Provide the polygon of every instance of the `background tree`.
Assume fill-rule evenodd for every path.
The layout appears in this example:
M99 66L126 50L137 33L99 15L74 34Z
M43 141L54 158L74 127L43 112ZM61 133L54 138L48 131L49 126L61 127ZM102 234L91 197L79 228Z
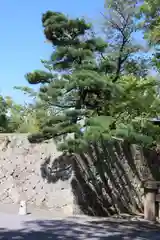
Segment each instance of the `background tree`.
M146 0L145 0L140 9L139 18L144 20L142 21L141 19L140 24L141 30L143 30L144 34L145 37L148 42L153 53L152 65L156 68L156 70L160 71L160 13L159 15L160 9L160 1L158 0L153 1L153 2Z
M9 128L8 130L8 124L9 118L7 114L8 110L8 106L6 101L4 97L1 95L0 96L0 130L1 134L3 132L8 132Z
M15 133L13 132L20 133L32 133L36 132L40 130L40 122L41 120L39 112L42 112L42 110L43 110L43 115L45 113L44 109L37 108L39 107L38 106L36 102L30 103L18 104L13 101L13 99L8 96L8 97L5 98L7 106L7 117L8 115L7 122L7 131L10 132Z
M136 36L139 32L138 24L136 21L136 16L139 11L139 7L137 4L137 0L126 0L128 1L120 0L113 1L111 0L105 0L105 11L103 15L104 19L105 19L104 23L103 30L105 34L106 41L108 42L107 57L115 66L114 78L113 81L116 81L119 77L122 73L122 75L130 73L140 77L140 76L144 77L148 74L150 58L148 56L146 47L137 40L136 41Z
M145 0L142 5L140 9L140 13L139 17L141 18L142 16L143 20L142 22L141 20L141 25L143 28L145 32L145 36L150 40L150 43L159 44L160 42L160 18L159 14L160 8L160 1L158 0L156 0L152 2L148 0Z

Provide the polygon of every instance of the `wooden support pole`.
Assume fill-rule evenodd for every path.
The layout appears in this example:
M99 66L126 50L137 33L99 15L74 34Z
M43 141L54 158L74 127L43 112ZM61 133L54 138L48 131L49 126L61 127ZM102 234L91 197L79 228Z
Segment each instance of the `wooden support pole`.
M158 202L158 218L160 221L160 202Z
M144 219L151 221L156 221L156 203L155 205L156 199L156 190L154 189L145 189L144 207Z
M156 195L156 200L158 208L158 218L160 221L160 188L158 188L158 193Z

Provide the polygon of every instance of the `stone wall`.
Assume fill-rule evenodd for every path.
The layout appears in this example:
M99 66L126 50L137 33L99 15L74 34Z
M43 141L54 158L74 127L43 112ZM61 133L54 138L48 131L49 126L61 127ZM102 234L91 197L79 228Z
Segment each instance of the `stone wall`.
M17 203L24 198L30 204L43 208L47 208L55 212L56 211L64 213L68 215L83 213L90 215L101 216L106 216L121 212L134 213L143 211L143 191L142 184L145 179L151 179L160 180L160 153L131 145L126 142L103 142L89 146L87 151L78 155L66 156L56 150L56 146L52 140L39 144L30 144L26 134L0 134L0 203Z
M143 182L148 179L153 180L160 181L160 152L153 149L147 149L136 145L132 145L125 141L115 141L117 140L107 141L102 140L89 146L85 153L84 151L73 161L74 177L72 181L72 188L76 199L76 203L82 210L85 214L99 216L106 216L114 214L124 213L135 214L143 212L143 199L144 193L143 186Z
M71 187L72 171L68 159L61 157L61 153L56 150L56 147L53 141L49 141L44 143L38 144L30 144L27 139L27 134L0 134L0 203L17 203L23 199L27 200L29 204L35 205L39 207L46 208L59 211L72 211L73 207L73 196ZM51 170L52 179L47 178L47 170Z

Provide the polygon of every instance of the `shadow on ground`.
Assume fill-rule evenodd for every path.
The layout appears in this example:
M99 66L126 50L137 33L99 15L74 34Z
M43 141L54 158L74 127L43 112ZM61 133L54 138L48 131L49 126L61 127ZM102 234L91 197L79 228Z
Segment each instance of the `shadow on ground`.
M160 225L150 225L152 224L137 221L133 222L117 222L116 220L112 221L108 220L104 221L87 221L81 220L74 218L76 219L58 220L54 220L32 221L26 222L22 224L22 229L18 230L0 229L0 239L7 240L15 239L20 240L20 239L29 240L43 240L52 239L56 240L63 239L69 240L68 239L76 240L83 239L92 239L96 240L100 239L113 240L131 239L138 240L151 240L149 239L160 240Z

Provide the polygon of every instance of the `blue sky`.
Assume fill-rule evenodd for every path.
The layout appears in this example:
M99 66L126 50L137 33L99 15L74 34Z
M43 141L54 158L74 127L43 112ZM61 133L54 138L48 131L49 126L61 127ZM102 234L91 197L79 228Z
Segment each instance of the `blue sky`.
M24 1L16 0L1 0L0 11L0 28L1 32L0 43L0 92L4 95L8 95L14 98L18 102L22 103L25 99L24 95L18 91L13 90L13 86L25 86L27 85L26 81L24 77L25 73L33 70L42 68L40 61L40 59L45 59L49 58L51 51L51 45L44 43L45 39L43 34L43 30L41 24L41 14L48 10L56 11L60 11L65 13L71 16L76 17L83 16L90 20L98 21L101 17L100 12L103 11L104 0L42 0L22 0Z

